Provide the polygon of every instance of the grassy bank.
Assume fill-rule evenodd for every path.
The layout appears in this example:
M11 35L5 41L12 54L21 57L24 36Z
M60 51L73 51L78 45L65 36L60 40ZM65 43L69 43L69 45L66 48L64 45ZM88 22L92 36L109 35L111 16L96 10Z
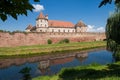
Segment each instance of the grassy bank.
M106 46L106 42L102 41L96 41L94 42L84 42L74 43L70 43L66 44L68 43L64 44L55 44L41 45L26 46L14 47L1 47L0 50L0 57L11 56L23 56L34 55L38 55L38 54L40 55L50 53L48 54L52 53L63 52L69 51L82 50L90 49L95 48Z
M63 69L56 75L52 76L44 76L31 79L34 80L120 80L120 62L115 63L106 65L103 65L93 64L85 66L81 66L73 68Z

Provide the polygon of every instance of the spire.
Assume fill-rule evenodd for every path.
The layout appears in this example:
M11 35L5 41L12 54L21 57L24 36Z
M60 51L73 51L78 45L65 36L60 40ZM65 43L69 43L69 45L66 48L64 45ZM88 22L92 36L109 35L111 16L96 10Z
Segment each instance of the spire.
M45 17L41 11L39 15L37 18L38 19L45 19Z

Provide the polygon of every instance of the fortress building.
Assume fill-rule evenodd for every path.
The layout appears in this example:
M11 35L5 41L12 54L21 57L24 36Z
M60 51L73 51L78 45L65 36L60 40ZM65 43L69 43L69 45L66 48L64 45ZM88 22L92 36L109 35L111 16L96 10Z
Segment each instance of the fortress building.
M36 25L35 26L29 25L26 29L25 31L28 32L86 32L87 30L87 26L81 21L80 21L76 24L75 25L71 22L60 21L56 20L50 20L48 19L48 15L46 15L44 16L42 12L41 12L39 16L37 17L36 21Z

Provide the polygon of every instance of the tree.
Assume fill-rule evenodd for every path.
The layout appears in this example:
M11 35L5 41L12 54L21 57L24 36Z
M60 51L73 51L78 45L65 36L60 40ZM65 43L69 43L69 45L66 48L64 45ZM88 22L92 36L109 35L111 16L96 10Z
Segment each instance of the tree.
M100 7L107 4L108 2L110 5L113 0L102 0L102 1L99 6ZM115 5L116 4L120 2L120 0L114 0Z
M7 20L8 15L9 16L13 16L12 17L17 20L18 15L26 15L27 17L27 11L31 11L35 8L31 5L33 4L30 4L29 0L0 0L0 19L4 20L3 21ZM38 2L41 0L34 0L34 2Z
M107 44L107 48L113 52L114 52L114 57L115 55L116 60L120 60L120 6L119 8L120 4L119 2L117 5L116 3L116 11L113 13L115 14L113 14L109 17L107 21L106 30Z
M108 18L106 26L106 31L107 45L107 49L113 52L115 54L113 54L115 58L117 61L120 60L120 0L114 0L115 2L116 8L114 13ZM99 7L102 7L100 6L104 5L108 3L111 3L113 1L111 0L104 0L100 3Z

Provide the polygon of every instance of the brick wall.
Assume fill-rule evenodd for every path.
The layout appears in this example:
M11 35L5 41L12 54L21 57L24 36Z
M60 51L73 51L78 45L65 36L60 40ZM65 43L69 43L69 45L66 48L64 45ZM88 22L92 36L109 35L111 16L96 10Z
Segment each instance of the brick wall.
M54 42L52 43L56 43L60 41L61 40L66 38L70 40L70 42L74 42L89 41L101 40L105 39L105 34L103 33L16 33L12 34L3 32L0 32L0 47L9 47L13 46L11 47L18 46L31 45L46 44L47 44L47 40L50 39Z

